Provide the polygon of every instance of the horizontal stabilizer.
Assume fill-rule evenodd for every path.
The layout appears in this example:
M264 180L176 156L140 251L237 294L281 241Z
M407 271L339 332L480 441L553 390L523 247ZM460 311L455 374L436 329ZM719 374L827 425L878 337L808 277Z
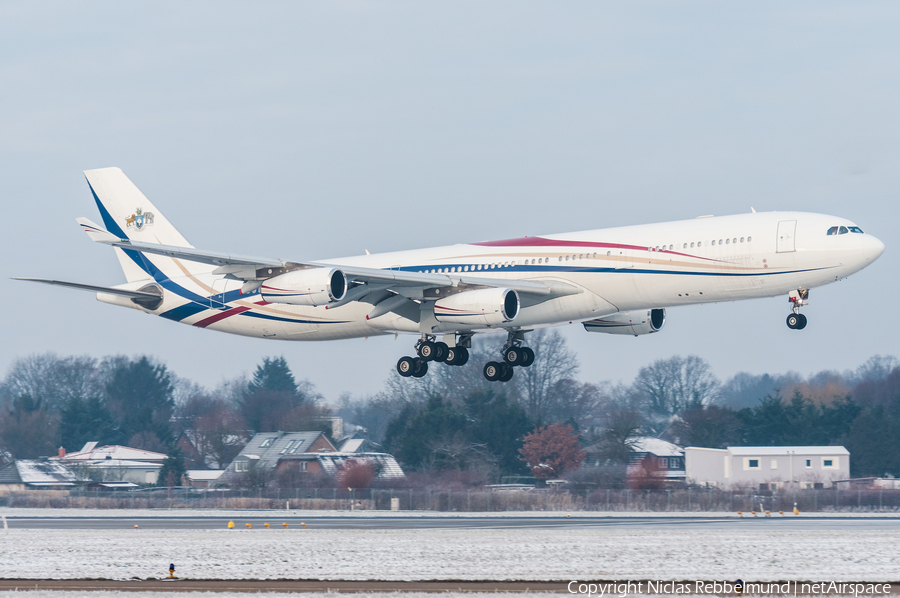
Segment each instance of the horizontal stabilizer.
M35 282L95 292L117 295L127 297L132 299L155 300L160 300L160 293L147 292L138 290L131 290L91 285L46 279L28 278L13 278L13 280L19 280Z
M88 235L92 241L104 243L111 243L120 242L121 239L105 230L99 225L86 218L77 218L76 220L83 229Z

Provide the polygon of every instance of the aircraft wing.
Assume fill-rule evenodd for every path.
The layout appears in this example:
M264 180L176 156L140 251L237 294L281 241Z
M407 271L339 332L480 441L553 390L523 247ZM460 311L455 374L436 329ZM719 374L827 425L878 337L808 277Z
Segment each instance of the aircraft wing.
M94 241L123 249L158 255L217 266L214 274L229 274L235 278L247 281L261 280L290 270L323 267L340 269L350 282L371 285L390 290L402 287L418 287L429 288L465 285L471 286L509 288L522 293L544 296L551 295L559 296L580 293L580 289L562 282L495 279L457 274L436 274L360 267L318 262L289 262L277 259L253 257L205 251L192 248L147 243L118 238L87 219L79 217L78 222Z

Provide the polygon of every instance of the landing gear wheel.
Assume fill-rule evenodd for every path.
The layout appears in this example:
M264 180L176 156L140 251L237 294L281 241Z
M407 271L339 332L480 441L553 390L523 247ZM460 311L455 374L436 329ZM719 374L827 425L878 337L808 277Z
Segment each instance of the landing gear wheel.
M523 353L521 348L513 346L507 349L503 354L504 361L511 366L515 366L521 361L523 357Z
M521 350L523 354L522 359L518 365L525 367L529 367L534 363L535 359L535 352L531 348L527 347L523 347Z
M452 365L460 366L464 365L468 362L469 358L469 352L467 348L458 346L453 349L456 353L456 357L455 361Z
M797 314L799 321L797 325L797 330L801 330L805 328L807 324L807 318L805 315L801 314Z
M437 349L435 343L430 341L424 341L418 345L417 353L420 358L425 361L430 361L435 359L437 353Z
M443 362L447 360L450 349L446 343L442 342L434 342L435 348L435 352L434 361L439 362Z
M399 374L403 377L410 377L416 370L418 359L404 355L398 362L396 367Z
M799 314L790 313L787 318L786 321L788 328L793 329L800 329L801 315Z
M484 367L483 372L484 376L487 380L492 382L498 380L502 374L502 364L492 361L487 363Z
M498 379L501 382L507 382L511 380L513 376L514 372L514 366L507 364L501 364L501 367L505 367L505 371L502 373Z
M428 363L421 359L417 359L416 364L417 366L415 370L412 374L413 377L418 378L424 377L428 370Z

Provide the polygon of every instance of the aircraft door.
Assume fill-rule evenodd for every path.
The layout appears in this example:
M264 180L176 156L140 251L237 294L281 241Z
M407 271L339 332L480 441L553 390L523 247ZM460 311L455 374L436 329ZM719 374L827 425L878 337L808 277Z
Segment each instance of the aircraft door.
M213 280L213 290L210 297L210 308L220 308L223 302L223 294L226 293L228 280L224 277L220 277Z
M782 221L778 223L776 245L776 253L795 252L795 244L796 220L790 221Z

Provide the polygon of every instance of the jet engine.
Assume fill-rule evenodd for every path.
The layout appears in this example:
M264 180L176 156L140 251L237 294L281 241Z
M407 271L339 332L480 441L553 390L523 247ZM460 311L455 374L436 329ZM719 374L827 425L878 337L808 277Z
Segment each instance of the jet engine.
M315 268L301 270L296 270L267 279L260 287L260 295L266 302L308 306L326 305L343 299L347 291L347 279L340 269Z
M665 309L645 310L619 313L589 321L583 323L585 329L589 332L596 332L612 334L624 334L636 336L658 332L663 326L665 322Z
M518 295L515 290L499 288L485 289L461 292L436 301L434 307L434 315L436 320L442 323L453 323L478 326L497 326L513 321L518 314L520 304Z

